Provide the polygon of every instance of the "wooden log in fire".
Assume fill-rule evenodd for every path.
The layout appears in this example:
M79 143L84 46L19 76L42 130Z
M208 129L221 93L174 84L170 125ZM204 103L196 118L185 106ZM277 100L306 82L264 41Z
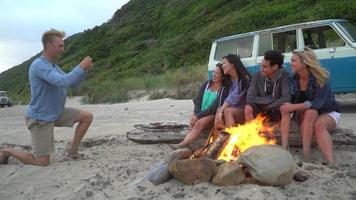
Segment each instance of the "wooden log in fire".
M210 143L206 151L205 156L207 157L216 160L222 150L225 146L229 139L230 134L226 132L222 131L218 134L217 138Z
M206 143L202 148L197 150L193 155L194 158L208 158L216 160L220 154L220 153L227 143L229 139L230 134L224 131L223 131L213 128L210 134L208 139L207 139Z

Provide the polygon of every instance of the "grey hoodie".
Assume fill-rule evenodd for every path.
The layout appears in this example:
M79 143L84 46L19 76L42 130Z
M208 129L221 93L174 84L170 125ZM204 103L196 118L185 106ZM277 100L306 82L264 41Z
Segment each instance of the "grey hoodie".
M282 104L286 102L290 102L290 79L289 74L282 66L277 72L271 81L268 77L262 76L260 71L253 74L250 85L247 92L247 104L255 104L264 106L268 110L274 110L279 109Z

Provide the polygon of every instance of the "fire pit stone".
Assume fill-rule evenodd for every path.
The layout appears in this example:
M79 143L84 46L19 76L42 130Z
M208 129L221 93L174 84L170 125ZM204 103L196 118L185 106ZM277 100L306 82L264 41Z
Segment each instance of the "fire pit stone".
M173 162L169 167L169 172L177 179L186 184L191 185L203 182L207 182L210 181L217 171L217 167L214 160L208 159L203 159L199 158L197 159L192 159L178 160Z
M219 166L217 174L213 177L212 182L214 184L224 186L238 185L242 183L245 179L245 175L242 169L242 168L241 164L236 161L231 161L233 162L226 162Z

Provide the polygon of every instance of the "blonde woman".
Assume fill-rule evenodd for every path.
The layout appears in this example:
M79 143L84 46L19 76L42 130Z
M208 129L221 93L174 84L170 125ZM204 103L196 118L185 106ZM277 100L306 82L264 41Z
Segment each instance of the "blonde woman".
M303 153L306 159L309 157L313 134L315 134L317 143L325 158L330 164L335 164L333 153L333 143L329 132L335 130L339 122L340 117L339 108L339 104L335 99L335 97L331 90L328 71L322 68L314 52L310 48L305 48L302 50L294 50L291 60L291 65L293 73L291 79L291 93L292 103L286 103L281 106L281 113L287 113L296 112L300 123L302 135L303 147Z

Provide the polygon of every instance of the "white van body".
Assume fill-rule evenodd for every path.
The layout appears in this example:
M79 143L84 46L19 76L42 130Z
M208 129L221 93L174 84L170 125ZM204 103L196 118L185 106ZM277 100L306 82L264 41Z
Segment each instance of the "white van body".
M346 20L338 19L331 19L329 20L315 21L278 27L264 30L234 35L218 39L213 42L210 54L208 68L208 77L212 78L212 73L217 63L220 62L223 56L229 53L237 53L240 57L246 68L252 73L259 70L258 64L262 61L264 52L268 50L276 50L280 52L285 56L284 65L289 72L290 70L290 60L292 55L292 51L296 49L302 49L306 46L313 49L321 63L331 74L332 88L335 93L356 93L356 79L353 77L356 73L356 28Z

